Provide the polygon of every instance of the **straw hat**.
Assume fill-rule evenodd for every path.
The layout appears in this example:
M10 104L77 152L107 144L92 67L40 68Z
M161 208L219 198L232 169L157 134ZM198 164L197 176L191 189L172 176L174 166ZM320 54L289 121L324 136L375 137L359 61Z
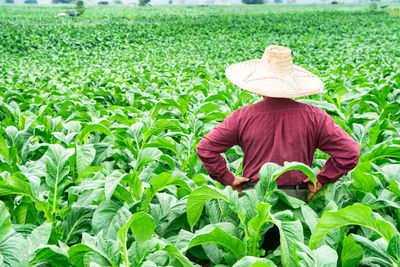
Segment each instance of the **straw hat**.
M266 49L261 59L250 60L230 65L225 72L227 78L234 84L243 89L260 95L272 97L289 98L301 97L316 94L323 91L323 82L315 75L303 68L293 64L291 56L291 51L289 48L275 45L269 45Z

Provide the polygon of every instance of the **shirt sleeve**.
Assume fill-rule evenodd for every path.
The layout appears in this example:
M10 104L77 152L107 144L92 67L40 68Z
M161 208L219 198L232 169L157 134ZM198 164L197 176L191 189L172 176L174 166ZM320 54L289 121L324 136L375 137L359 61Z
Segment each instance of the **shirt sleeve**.
M334 123L333 119L324 111L324 115L319 118L320 123L320 134L318 139L317 148L330 155L330 156L326 163L317 175L317 179L322 185L330 182L335 182L345 174L355 168L358 162L360 153L360 145L352 139L341 127Z
M206 135L201 140L197 147L197 153L209 175L213 179L225 185L231 185L235 178L234 174L228 170L225 158L220 154L223 153L233 146L238 144L238 136L237 121L238 117L236 112L233 112L232 114L225 118L225 120L214 128Z

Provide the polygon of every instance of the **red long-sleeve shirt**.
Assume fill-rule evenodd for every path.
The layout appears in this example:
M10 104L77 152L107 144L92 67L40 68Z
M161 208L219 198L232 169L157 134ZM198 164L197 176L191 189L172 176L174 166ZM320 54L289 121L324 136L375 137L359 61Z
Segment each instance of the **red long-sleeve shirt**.
M225 185L231 185L235 177L228 169L225 160L220 153L224 152L235 145L239 145L244 153L243 166L243 176L255 182L259 180L258 173L263 164L267 162L272 162L282 165L286 161L290 162L297 161L312 167L314 152L318 148L331 156L317 175L318 181L322 184L334 182L358 165L360 145L352 139L342 128L335 124L332 118L322 109L286 98L266 98L265 100L236 110L202 139L197 148L197 153L211 178L216 180ZM302 172L294 170L283 174L276 181L278 185L294 185L301 184L306 177Z

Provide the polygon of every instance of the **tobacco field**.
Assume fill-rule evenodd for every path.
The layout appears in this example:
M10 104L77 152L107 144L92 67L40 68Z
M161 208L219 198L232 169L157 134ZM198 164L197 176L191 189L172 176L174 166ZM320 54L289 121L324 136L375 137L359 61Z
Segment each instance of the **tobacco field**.
M88 7L83 17L54 18L55 14L65 11L65 6L26 6L1 5L0 14L0 266L186 266L344 266L400 266L400 17L383 10L369 10L367 6L298 6L286 9L282 6L210 6ZM196 146L203 136L234 110L262 99L236 87L224 77L225 68L235 62L261 57L266 45L278 44L292 48L293 62L320 76L325 84L325 93L297 100L323 108L361 145L361 157L356 169L316 194L308 204L288 196L278 189L274 179L287 170L301 169L312 181L329 156L317 150L313 166L309 167L295 162L280 166L267 162L260 171L260 182L241 196L230 188L218 184L208 176L196 153ZM261 246L265 232L274 225L278 226L281 245L274 251L264 251ZM234 147L225 153L229 168L240 177L242 154L240 148Z

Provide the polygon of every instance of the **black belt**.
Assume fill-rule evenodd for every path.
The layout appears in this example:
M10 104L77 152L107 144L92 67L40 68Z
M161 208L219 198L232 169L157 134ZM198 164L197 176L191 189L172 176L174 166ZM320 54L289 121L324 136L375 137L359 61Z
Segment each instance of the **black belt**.
M302 183L303 184L288 186L278 186L278 189L306 189L306 184ZM241 184L242 190L254 188L255 187L255 183L251 181L248 181Z

